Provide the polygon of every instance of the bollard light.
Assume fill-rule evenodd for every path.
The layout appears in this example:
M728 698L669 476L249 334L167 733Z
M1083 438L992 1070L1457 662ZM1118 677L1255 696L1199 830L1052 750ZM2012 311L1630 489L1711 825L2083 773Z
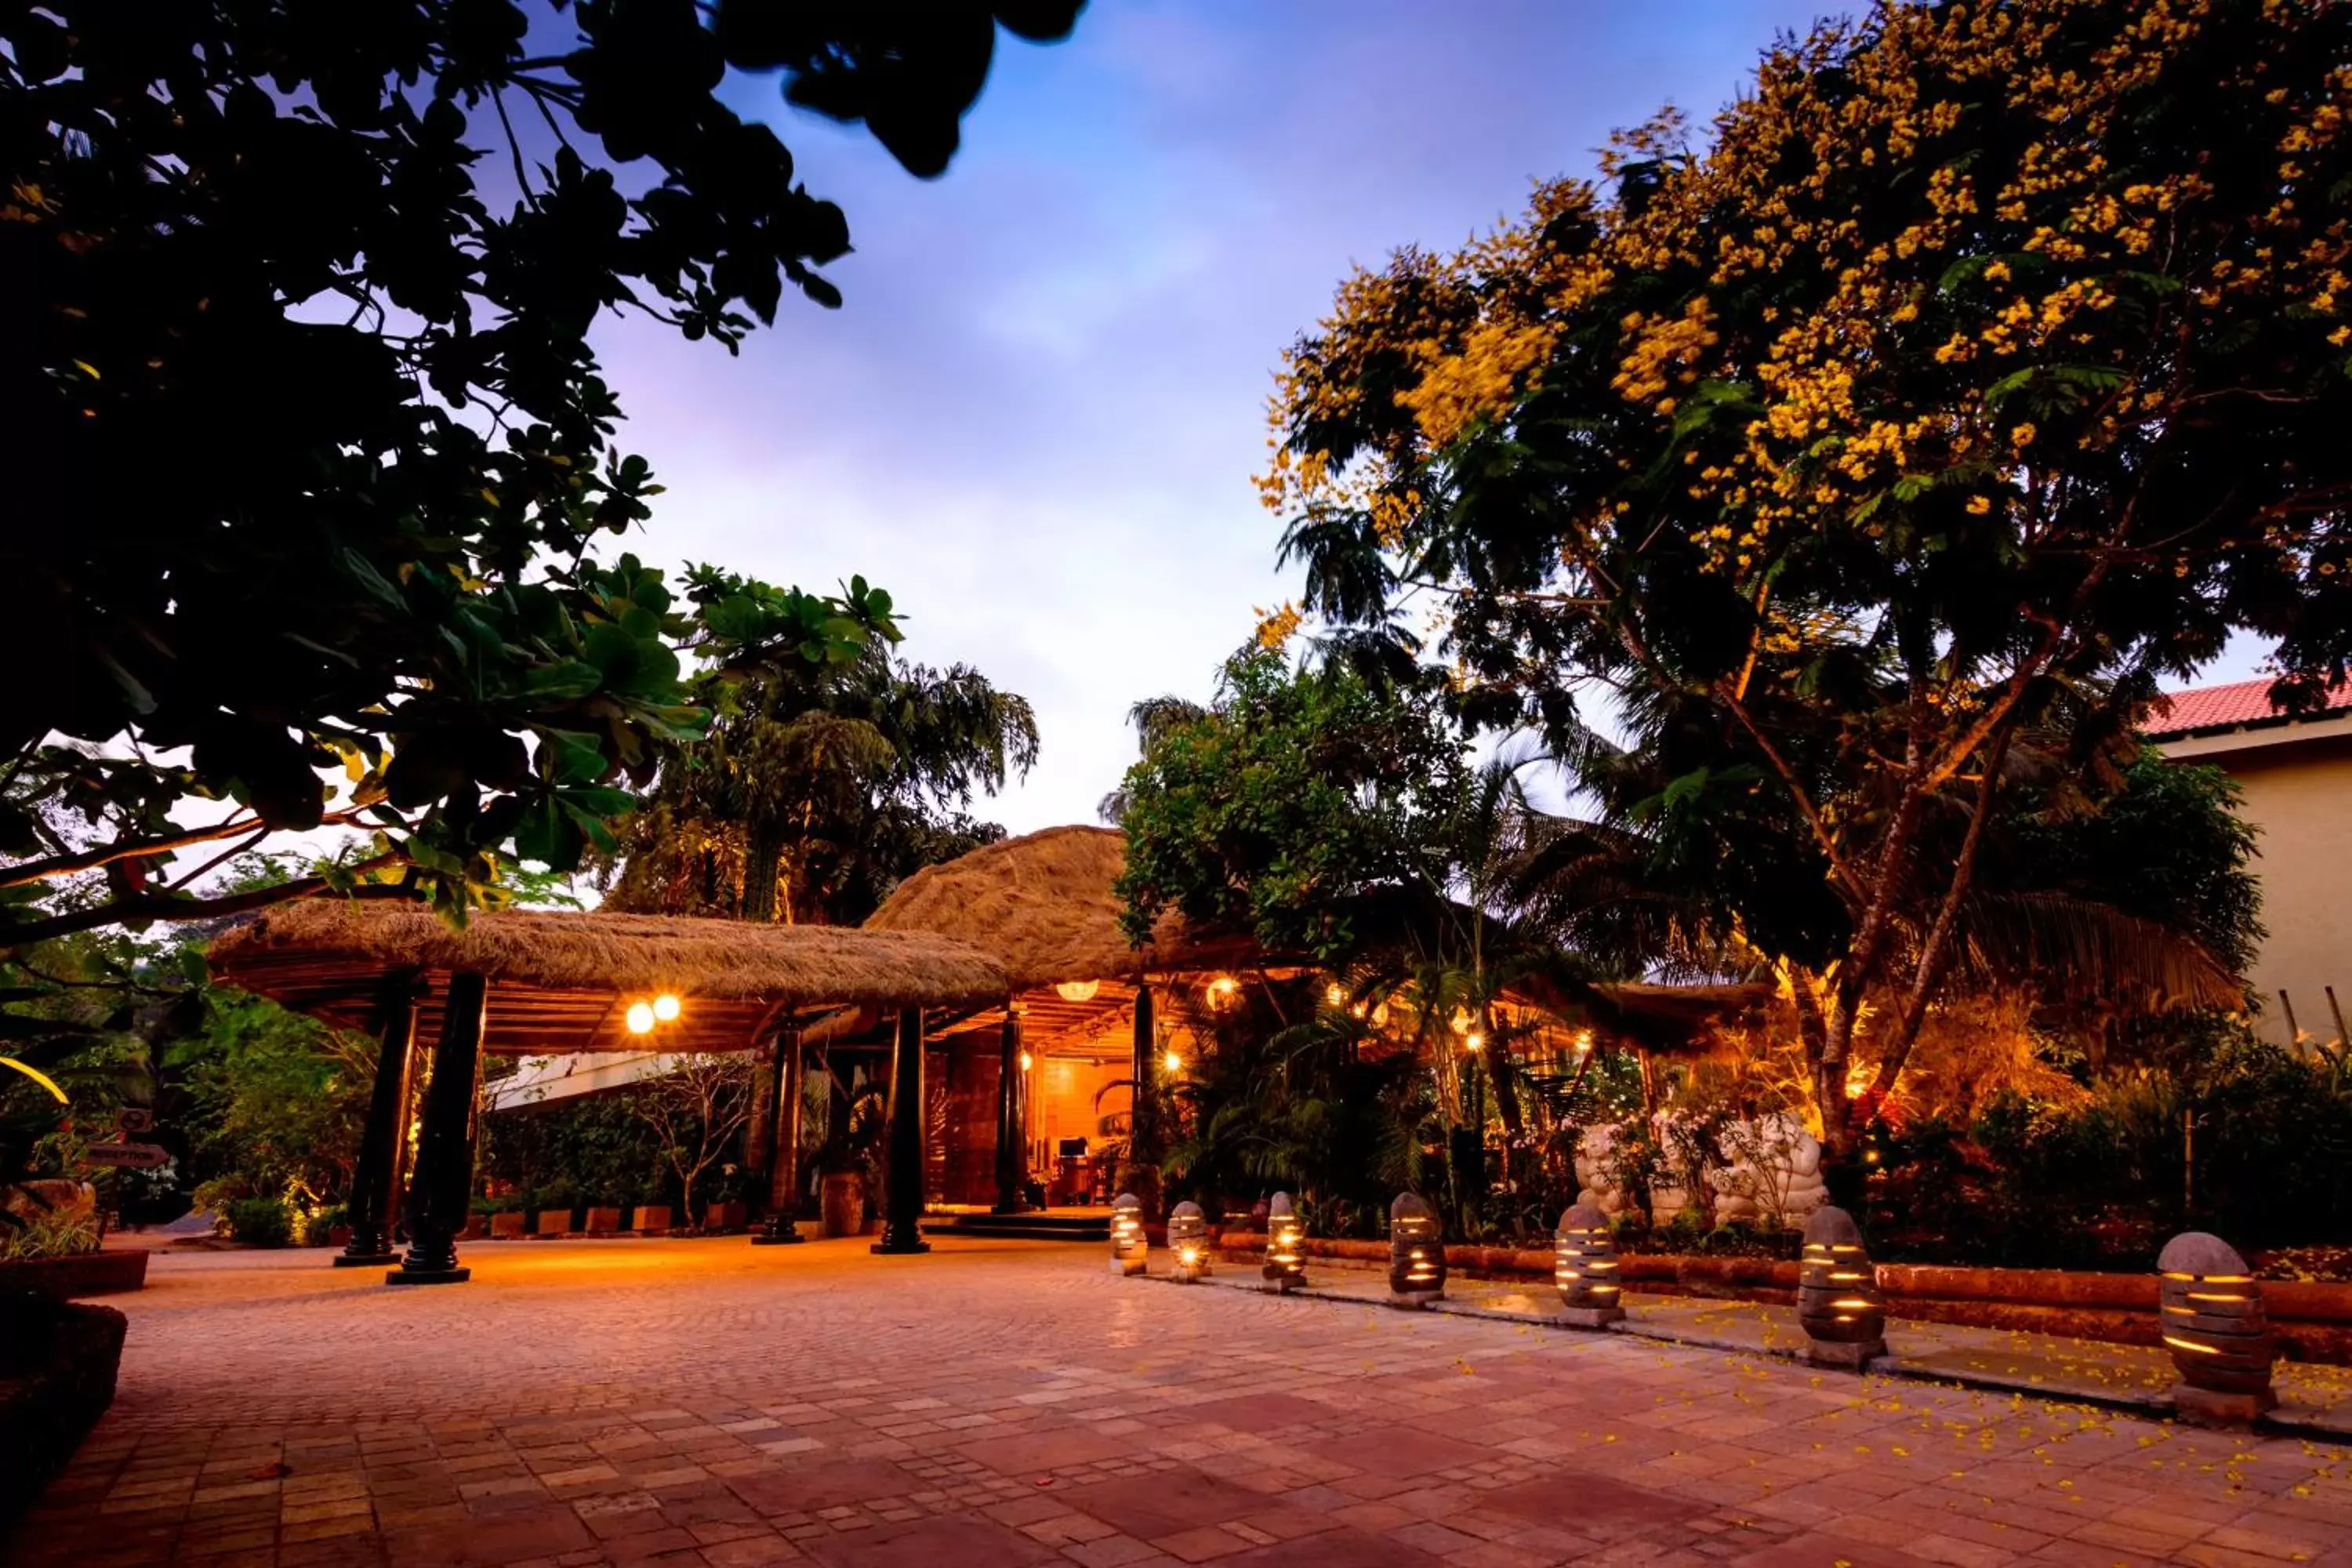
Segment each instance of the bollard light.
M1266 1252L1262 1272L1266 1289L1285 1294L1306 1284L1303 1253L1304 1227L1288 1193L1276 1192L1268 1208Z
M1120 1194L1113 1204L1110 1228L1110 1272L1125 1276L1142 1275L1146 1270L1149 1245L1139 1200L1134 1194Z
M1211 1273L1210 1248L1204 1215L1197 1204L1188 1201L1178 1204L1170 1213L1167 1236L1171 1260L1171 1278L1181 1282L1196 1282Z
M2173 1237L2158 1257L2160 1331L2182 1381L2171 1390L2176 1409L2184 1418L2208 1424L2244 1424L2277 1405L2271 1382L2276 1336L2268 1325L2259 1283L2242 1257L2218 1236L2190 1231Z
M1843 1209L1826 1205L1813 1213L1804 1230L1798 1304L1800 1321L1809 1339L1808 1359L1815 1364L1862 1371L1872 1358L1885 1354L1884 1299L1877 1288L1874 1270L1853 1217Z
M1563 1305L1562 1319L1572 1327L1601 1328L1624 1318L1621 1296L1620 1267L1607 1217L1594 1205L1579 1203L1563 1212L1556 1229L1555 1283Z
M1390 1279L1393 1304L1423 1307L1443 1298L1446 1267L1442 1231L1436 1214L1418 1194L1403 1193L1393 1201L1391 1212L1391 1244Z

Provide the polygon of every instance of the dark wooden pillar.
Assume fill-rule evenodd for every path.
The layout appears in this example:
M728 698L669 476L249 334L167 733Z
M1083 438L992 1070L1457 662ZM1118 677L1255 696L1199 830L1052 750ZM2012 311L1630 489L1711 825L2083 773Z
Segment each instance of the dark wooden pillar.
M746 1171L764 1173L771 1169L776 1093L782 1072L782 1032L763 1042L755 1037L752 1043L757 1062L751 1078L751 1100L742 1134L743 1166Z
M764 1224L751 1237L755 1245L795 1244L803 1239L796 1230L795 1216L801 1195L799 1182L801 1106L803 1091L804 1055L798 1028L789 1024L778 1033L772 1085L773 1125L768 1171L767 1209Z
M469 1278L469 1270L457 1265L456 1238L467 1221L472 1184L479 1071L487 1005L487 982L481 974L459 973L450 977L423 1115L411 1202L411 1242L404 1264L387 1274L388 1284L457 1283Z
M919 1224L924 1191L925 1079L924 1019L920 1007L906 1007L898 1015L889 1094L884 1228L880 1240L870 1248L876 1254L916 1254L929 1251L929 1244L922 1239Z
M1152 996L1148 980L1139 977L1135 1000L1131 1077L1129 1171L1118 1185L1138 1196L1147 1217L1159 1214L1159 1139L1157 1082L1159 1062Z
M1020 1017L1009 1000L1001 1033L1000 1079L997 1112L996 1167L997 1196L993 1212L1002 1215L1016 1215L1029 1211L1026 1196L1025 1076L1021 1068L1022 1038Z
M404 1139L419 981L414 974L403 973L388 978L383 997L379 1058L348 1205L351 1237L344 1250L333 1259L336 1267L380 1266L399 1260L392 1237L401 1151Z

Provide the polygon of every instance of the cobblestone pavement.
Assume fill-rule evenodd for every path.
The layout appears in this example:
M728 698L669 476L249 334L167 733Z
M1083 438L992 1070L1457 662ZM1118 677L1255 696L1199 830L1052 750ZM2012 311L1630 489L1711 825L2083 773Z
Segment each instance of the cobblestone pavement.
M728 1238L473 1246L470 1285L390 1291L373 1271L331 1271L320 1252L158 1256L147 1291L117 1300L132 1320L118 1404L2 1555L21 1563L812 1564L825 1568L980 1568L1025 1563L1362 1565L1744 1562L1769 1565L2352 1562L2352 1460L2324 1443L2222 1435L2021 1398L1813 1372L1782 1361L1502 1322L1113 1279L1093 1248L945 1240L927 1258L871 1258L858 1242L763 1249Z

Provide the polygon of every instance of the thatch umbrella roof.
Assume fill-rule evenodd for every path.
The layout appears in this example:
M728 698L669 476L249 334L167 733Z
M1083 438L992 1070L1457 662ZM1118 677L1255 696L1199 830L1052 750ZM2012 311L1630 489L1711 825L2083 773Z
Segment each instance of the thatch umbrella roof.
M368 1026L390 975L415 972L432 982L455 971L480 973L491 982L488 1048L512 1054L656 1047L673 1052L747 1048L764 1023L788 1009L828 1005L962 1007L1003 999L1010 984L1003 967L986 952L948 938L924 934L614 913L505 910L477 914L460 930L417 905L320 898L278 906L215 941L207 957L218 979L351 1027ZM682 1018L648 1037L628 1037L622 1021L628 1002L667 991L686 999ZM430 985L419 1027L437 1028L437 984Z
M1246 936L1205 931L1165 917L1141 950L1130 944L1119 923L1123 905L1113 886L1125 867L1126 835L1115 828L1074 825L1054 827L981 847L949 862L923 868L905 880L863 926L867 931L929 932L958 939L988 951L1004 965L1016 990L1028 990L1066 982L1114 979L1138 973L1219 969L1254 964L1264 955Z

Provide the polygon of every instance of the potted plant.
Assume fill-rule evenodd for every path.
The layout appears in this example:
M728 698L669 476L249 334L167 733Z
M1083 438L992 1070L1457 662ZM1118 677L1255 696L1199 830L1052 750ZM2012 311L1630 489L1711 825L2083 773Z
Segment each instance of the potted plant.
M471 1206L473 1214L485 1224L487 1237L494 1239L520 1239L525 1234L527 1220L526 1206L521 1194L510 1191L499 1195L475 1199Z
M569 1179L558 1178L540 1189L536 1198L537 1209L533 1234L536 1238L544 1239L563 1236L573 1229L575 1224L576 1194L572 1183Z
M879 1089L868 1087L852 1097L845 1115L837 1117L815 1155L819 1172L823 1236L830 1238L864 1233L870 1197L878 1188L880 1154L887 1130L887 1099Z

